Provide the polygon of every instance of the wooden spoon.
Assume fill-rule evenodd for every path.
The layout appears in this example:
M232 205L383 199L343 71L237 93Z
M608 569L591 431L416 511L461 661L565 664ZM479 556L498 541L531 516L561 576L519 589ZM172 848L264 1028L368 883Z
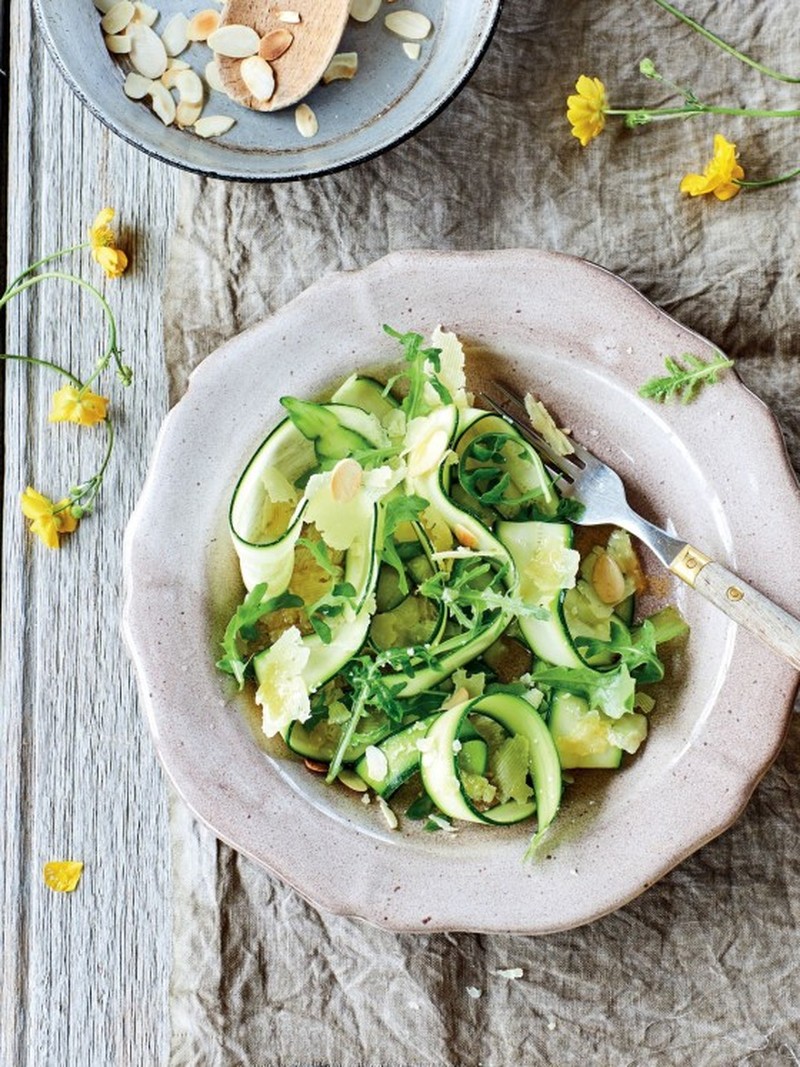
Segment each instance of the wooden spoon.
M255 30L261 40L259 57L268 64L274 76L274 91L268 95L269 73L262 63L215 53L220 78L229 96L244 106L261 111L272 111L291 106L305 97L318 83L338 47L349 14L349 0L227 0L221 16L220 29L227 26L246 26ZM253 86L258 83L259 87L254 95Z

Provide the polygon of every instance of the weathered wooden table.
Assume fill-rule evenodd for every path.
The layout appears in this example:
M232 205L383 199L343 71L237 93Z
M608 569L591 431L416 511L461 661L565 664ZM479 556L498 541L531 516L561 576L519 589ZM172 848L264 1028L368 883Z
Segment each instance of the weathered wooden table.
M82 239L97 210L108 204L117 209L132 267L121 281L101 283L118 314L126 361L136 369L134 387L112 386L120 436L97 512L57 553L30 539L19 508L19 493L30 483L49 495L61 492L81 473L90 474L102 447L102 435L72 426L50 426L46 418L55 378L20 364L5 364L2 628L2 789L0 795L3 895L1 957L0 1063L5 1067L49 1067L56 1064L138 1066L165 1062L168 1044L167 988L170 957L169 858L165 787L139 711L133 673L120 637L122 539L167 402L161 337L160 292L175 189L175 173L114 137L70 94L32 27L28 0L12 0L10 12L0 7L7 47L0 80L10 130L5 208L10 275L45 253ZM77 370L90 368L101 351L101 318L75 288L55 280L16 300L7 309L5 351L65 359ZM76 858L86 863L81 885L74 894L56 894L43 885L42 864L56 858ZM81 268L96 277L100 271L86 257Z

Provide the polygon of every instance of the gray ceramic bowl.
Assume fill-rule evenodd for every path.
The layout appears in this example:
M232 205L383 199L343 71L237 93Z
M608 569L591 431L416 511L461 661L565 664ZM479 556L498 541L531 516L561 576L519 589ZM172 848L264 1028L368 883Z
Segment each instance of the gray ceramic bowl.
M408 137L442 110L465 83L485 51L498 18L502 0L414 0L408 6L429 16L435 26L431 37L423 43L419 61L412 61L404 54L400 39L385 29L382 16L393 8L384 6L369 24L349 22L340 49L359 53L359 69L355 79L318 87L306 98L319 119L319 133L312 139L303 139L295 126L292 108L270 116L242 109L220 93L212 93L204 114L227 114L236 118L236 126L222 137L205 141L188 131L164 126L147 105L130 100L121 92L125 66L107 52L99 25L100 15L91 0L75 0L68 4L54 0L35 0L34 5L43 35L61 71L80 99L111 129L137 147L169 163L201 173L234 180L287 180L311 177L334 171L377 155ZM203 3L187 4L185 0L153 0L162 15L157 30L178 10L190 13L203 7ZM212 56L205 46L193 45L180 56L200 71Z
M659 406L638 397L638 385L662 369L664 355L688 352L707 357L714 349L609 273L580 260L544 252L507 251L486 253L406 253L393 255L364 270L328 276L269 319L209 356L193 376L187 394L165 421L144 492L127 532L125 628L157 750L173 783L189 805L219 836L263 864L320 906L396 929L546 932L582 924L627 902L735 819L782 744L797 683L796 672L687 588L667 582L651 558L647 563L692 624L691 638L670 662L671 685L661 690L646 746L617 773L586 774L570 788L539 863L522 863L528 832L523 825L500 831L469 826L452 835L424 833L415 822L389 832L375 804L365 807L343 790L328 788L280 749L259 744L251 692L240 693L213 667L226 621L242 593L237 564L226 526L227 504L238 474L259 441L280 417L279 395L313 396L329 390L357 367L385 367L397 358L396 343L381 333L381 323L428 332L439 323L458 332L468 345L472 386L493 375L539 392L559 418L623 474L635 504L747 578L789 609L800 602L800 573L796 552L800 499L777 425L765 407L730 373L690 406Z

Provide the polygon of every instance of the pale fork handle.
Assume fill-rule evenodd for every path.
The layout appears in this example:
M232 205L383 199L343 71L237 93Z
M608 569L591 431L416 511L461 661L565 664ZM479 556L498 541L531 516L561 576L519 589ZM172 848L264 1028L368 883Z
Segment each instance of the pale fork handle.
M719 563L711 560L690 546L686 546L670 566L671 570L737 623L747 629L800 670L800 620L794 617Z

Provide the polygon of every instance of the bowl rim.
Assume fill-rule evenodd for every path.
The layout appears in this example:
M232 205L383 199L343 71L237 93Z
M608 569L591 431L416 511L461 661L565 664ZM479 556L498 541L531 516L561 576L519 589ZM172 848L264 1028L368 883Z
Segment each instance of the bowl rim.
M254 175L234 168L200 166L189 163L177 154L157 150L127 131L104 112L101 106L82 87L64 61L51 31L40 0L32 0L36 24L49 53L61 75L80 102L108 129L127 143L152 158L181 170L214 179L248 184L267 183L283 183L311 179L342 172L380 156L408 141L441 114L462 91L479 66L491 43L497 28L505 0L490 0L493 8L475 51L464 68L460 77L451 87L447 94L403 131L371 150L358 153L351 158L341 162L308 170L286 173Z
M158 755L175 789L199 819L230 846L246 854L290 884L311 903L337 914L360 918L375 925L398 931L428 933L435 931L511 932L525 934L544 934L572 928L591 922L629 902L703 845L731 826L739 817L757 785L779 752L791 721L791 711L800 679L788 664L775 663L775 690L786 690L781 706L773 711L775 727L759 763L736 782L718 816L652 867L647 884L630 885L624 894L600 900L597 905L562 921L543 925L508 925L500 919L459 920L455 911L437 916L431 922L410 918L408 914L379 916L367 907L358 907L330 885L315 887L313 893L280 862L268 862L260 851L232 833L211 813L192 781L183 776L173 748L167 750L159 740L159 718L154 697L148 686L148 654L137 639L137 611L134 575L137 543L147 523L147 513L161 458L188 413L196 406L198 389L220 373L230 346L259 333L294 311L325 289L342 285L344 280L370 279L427 264L459 263L476 265L476 261L494 260L508 269L523 263L544 268L566 263L607 280L634 299L639 307L654 312L660 322L670 323L683 335L694 338L705 347L718 350L695 331L681 325L630 284L608 270L579 257L527 249L478 252L432 252L421 250L393 253L359 270L335 272L321 279L266 320L246 330L208 356L192 374L188 391L163 421L144 487L125 534L124 555L125 599L123 613L123 634L136 666L144 706ZM800 490L778 422L766 405L734 374L714 388L738 398L758 421L759 434L768 439L768 451L777 452L772 470L776 480L794 491L783 507L800 515Z

